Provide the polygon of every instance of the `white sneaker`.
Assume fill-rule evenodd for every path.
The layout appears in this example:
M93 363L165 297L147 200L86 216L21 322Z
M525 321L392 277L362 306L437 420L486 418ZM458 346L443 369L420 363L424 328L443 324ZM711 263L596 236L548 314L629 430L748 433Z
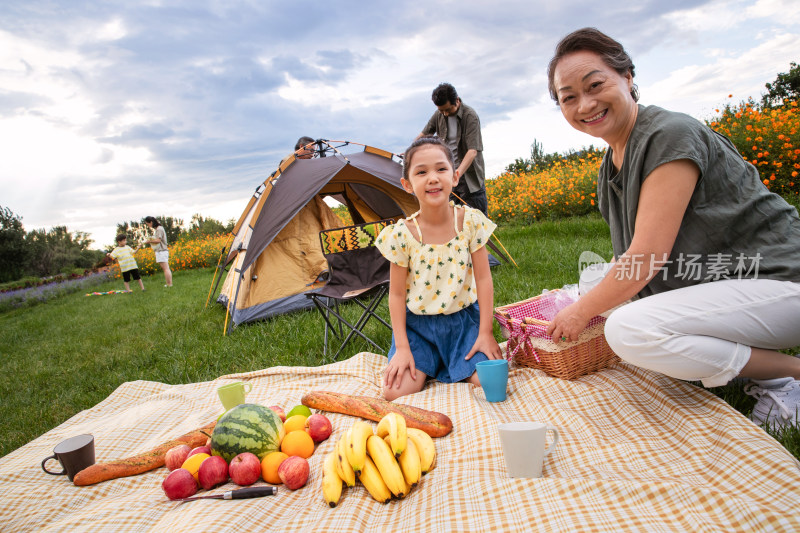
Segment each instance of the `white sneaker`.
M758 401L752 411L751 420L762 427L766 424L776 429L789 425L797 425L800 412L800 381L789 377L767 380L757 380L753 379L751 384L744 388L746 394L756 397Z

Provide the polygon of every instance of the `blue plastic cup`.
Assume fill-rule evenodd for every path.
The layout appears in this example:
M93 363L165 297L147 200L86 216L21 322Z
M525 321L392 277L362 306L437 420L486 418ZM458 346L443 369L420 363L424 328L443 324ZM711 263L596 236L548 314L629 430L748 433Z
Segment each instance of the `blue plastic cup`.
M485 394L486 400L490 402L501 402L506 400L506 393L508 378L508 362L503 358L498 360L490 360L478 362L476 368L480 382Z

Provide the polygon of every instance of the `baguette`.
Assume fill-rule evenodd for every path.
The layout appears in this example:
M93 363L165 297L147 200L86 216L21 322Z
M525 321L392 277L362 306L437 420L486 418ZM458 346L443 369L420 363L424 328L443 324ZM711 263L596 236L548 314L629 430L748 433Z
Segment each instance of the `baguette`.
M113 479L135 475L164 466L166 452L177 445L186 444L193 448L204 445L215 426L216 421L173 440L166 442L147 452L128 458L102 463L97 463L82 470L74 476L73 483L77 486L86 486Z
M432 437L441 437L447 435L452 429L453 425L449 417L444 414L415 407L366 396L354 396L338 393L322 391L315 391L302 396L301 403L310 408L360 417L377 422L390 412L394 412L403 416L408 427L420 429Z

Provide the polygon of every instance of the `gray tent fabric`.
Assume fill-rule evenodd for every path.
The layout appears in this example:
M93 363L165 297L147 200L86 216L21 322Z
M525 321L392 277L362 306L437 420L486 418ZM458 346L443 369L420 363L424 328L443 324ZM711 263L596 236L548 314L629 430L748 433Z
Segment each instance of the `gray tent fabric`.
M265 202L263 209L270 213L269 217L260 217L253 228L246 258L240 269L245 272L275 237L309 200L315 196L344 167L349 164L401 189L399 165L386 157L367 152L359 152L345 156L338 154L324 158L300 159L293 162L275 181L273 188ZM393 216L398 213L379 214L383 217Z

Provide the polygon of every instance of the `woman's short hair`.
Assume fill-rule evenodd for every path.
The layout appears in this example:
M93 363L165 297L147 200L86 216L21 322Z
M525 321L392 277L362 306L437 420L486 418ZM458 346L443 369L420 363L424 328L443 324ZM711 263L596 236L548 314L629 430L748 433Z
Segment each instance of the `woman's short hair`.
M435 146L440 148L446 156L452 168L455 170L454 158L452 152L448 146L441 141L438 137L432 136L428 137L422 137L414 141L406 150L403 157L403 176L407 181L409 178L409 167L412 155L422 147L427 146Z
M634 64L622 45L618 42L595 28L588 27L574 31L562 39L556 47L555 53L548 66L547 72L548 76L548 88L552 99L558 104L558 97L554 82L555 70L559 61L568 54L580 51L589 51L598 54L605 64L622 76L630 73L631 77L635 76ZM638 87L634 84L631 89L631 95L635 102L639 100Z

